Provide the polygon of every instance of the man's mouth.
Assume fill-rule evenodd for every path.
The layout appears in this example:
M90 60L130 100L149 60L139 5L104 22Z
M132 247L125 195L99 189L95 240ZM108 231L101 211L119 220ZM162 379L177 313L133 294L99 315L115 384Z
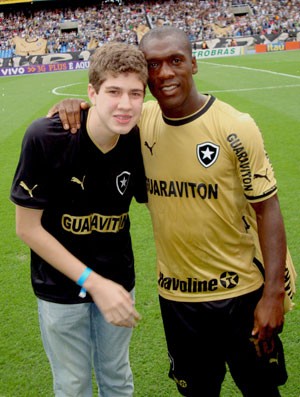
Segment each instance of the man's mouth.
M172 85L164 86L161 88L162 93L163 92L167 92L165 93L172 92L174 89L175 91L178 87L177 85L173 84Z

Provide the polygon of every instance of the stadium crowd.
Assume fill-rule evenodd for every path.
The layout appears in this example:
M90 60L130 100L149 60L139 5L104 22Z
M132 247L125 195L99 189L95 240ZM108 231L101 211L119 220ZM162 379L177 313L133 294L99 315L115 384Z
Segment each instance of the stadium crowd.
M0 55L10 57L14 50L13 38L17 36L28 39L44 37L47 41L47 52L52 53L80 51L98 46L112 40L133 43L138 41L138 27L162 24L171 24L186 31L192 41L201 41L208 40L218 37L236 37L270 33L291 32L295 33L300 30L300 0L283 0L279 1L267 0L227 1L223 0L199 1L194 0L184 1L171 0L165 1L152 1L138 2L134 1L118 2L95 2L94 6L41 10L31 12L19 11L5 13L0 11ZM248 6L249 12L243 15L236 15L232 10L232 6ZM67 22L74 28L64 30L60 28Z

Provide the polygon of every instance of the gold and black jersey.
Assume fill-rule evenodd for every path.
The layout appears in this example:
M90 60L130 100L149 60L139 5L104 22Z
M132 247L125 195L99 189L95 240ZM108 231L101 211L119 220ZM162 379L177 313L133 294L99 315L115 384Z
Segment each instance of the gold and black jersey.
M253 235L257 232L250 228L255 221L249 203L264 200L276 194L277 190L273 169L264 147L263 139L258 127L249 115L243 113L209 95L205 104L197 113L181 119L168 119L163 116L157 102L151 101L145 103L140 124L141 142L148 189L148 203L152 218L157 252L157 275L160 295L167 299L182 301L201 301L218 300L238 296L255 290L262 285L263 279L256 257L260 259L258 241Z

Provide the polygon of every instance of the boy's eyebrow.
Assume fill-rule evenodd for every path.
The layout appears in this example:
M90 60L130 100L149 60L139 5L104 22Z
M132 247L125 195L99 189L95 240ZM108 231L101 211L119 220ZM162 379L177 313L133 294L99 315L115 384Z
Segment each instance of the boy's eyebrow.
M141 92L139 91L143 92L145 90L143 89L138 88L134 88L130 90L132 91L136 91Z
M115 86L111 85L112 86L105 86L105 89L113 89L111 88L116 89L120 89L120 87L119 86Z
M106 86L105 89L107 90L109 89L122 90L123 88L119 86L115 86L113 85L111 86ZM132 91L139 91L143 92L144 90L145 89L137 88L133 88L129 90Z

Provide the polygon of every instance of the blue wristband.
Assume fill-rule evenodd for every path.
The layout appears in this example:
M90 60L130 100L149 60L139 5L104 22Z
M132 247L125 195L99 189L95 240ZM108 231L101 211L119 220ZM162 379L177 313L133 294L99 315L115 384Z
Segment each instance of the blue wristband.
M83 287L84 282L86 281L92 271L93 270L87 267L85 269L79 278L76 283L80 286Z

